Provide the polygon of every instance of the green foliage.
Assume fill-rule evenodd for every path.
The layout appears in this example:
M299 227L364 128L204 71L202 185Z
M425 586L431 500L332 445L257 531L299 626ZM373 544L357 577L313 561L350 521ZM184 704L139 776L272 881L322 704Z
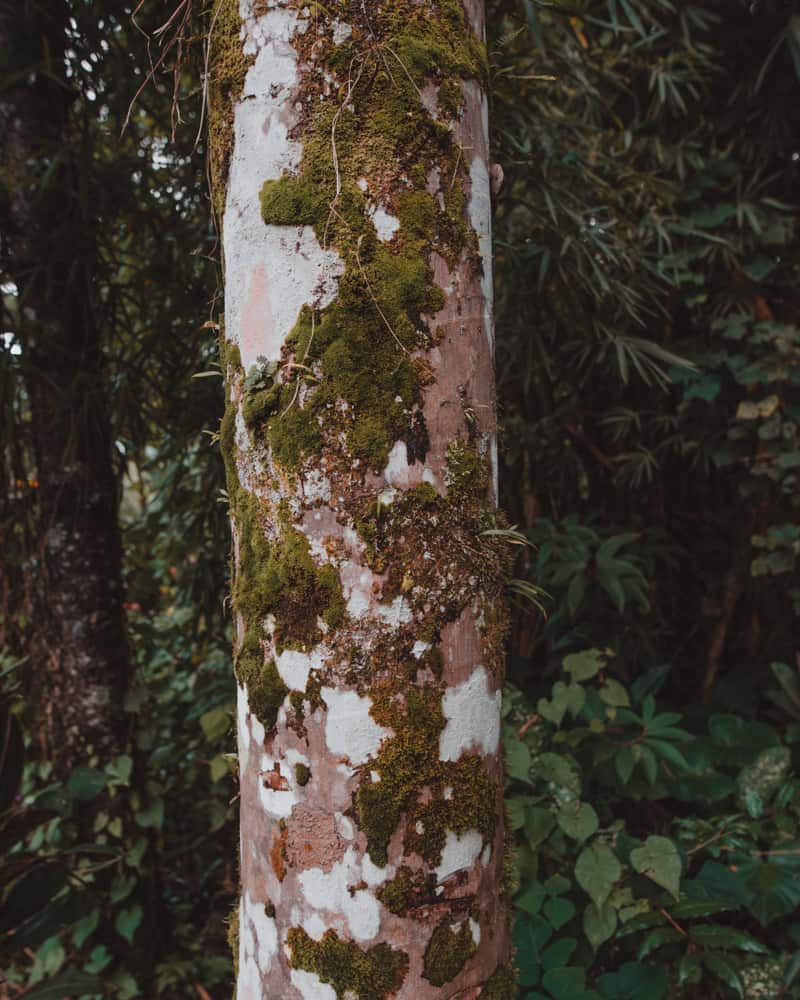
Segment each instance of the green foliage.
M719 996L744 996L744 978L762 956L781 955L782 969L800 940L800 925L786 922L800 905L800 780L793 772L790 749L771 726L732 715L710 714L689 722L676 713L659 711L652 693L639 694L611 676L615 659L597 649L564 657L568 686L559 677L536 706L516 688L509 688L504 703L504 741L508 763L507 809L514 838L514 935L521 986L537 988L534 996L638 997L690 995L697 984ZM542 713L541 706L556 704L566 689L581 691L557 718ZM707 788L717 790L710 809ZM687 815L678 807L679 800L691 808Z
M614 998L793 996L797 988L796 773L800 686L794 663L800 598L797 470L800 466L798 370L798 237L796 221L800 72L793 4L598 0L577 4L495 0L491 15L496 157L505 175L496 215L498 378L504 418L504 505L533 548L522 549L515 572L548 593L548 616L518 615L513 631L506 710L510 816L516 837L516 931L523 997L554 996L548 949L561 942L573 949L564 967L580 969L571 989ZM544 909L552 874L568 878L573 917L563 924Z

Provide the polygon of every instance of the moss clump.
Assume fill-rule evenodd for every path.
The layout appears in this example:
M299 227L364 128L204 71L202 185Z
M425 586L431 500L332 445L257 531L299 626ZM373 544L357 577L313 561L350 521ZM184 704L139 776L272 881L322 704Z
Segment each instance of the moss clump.
M442 986L454 979L477 950L468 921L464 921L457 930L454 930L449 917L445 917L433 931L424 955L423 963L425 976L433 986Z
M379 724L395 731L396 737L384 742L369 768L379 774L379 780L372 782L370 773L363 774L356 795L356 814L359 825L366 835L368 853L378 866L386 865L388 843L403 814L407 817L405 841L407 849L415 851L432 865L439 864L448 829L459 835L476 828L487 843L493 839L497 816L498 783L488 775L484 760L476 754L464 754L457 762L439 760L439 736L445 724L441 703L442 689L436 685L424 688L408 688L402 696L373 690L373 716ZM419 791L426 787L430 794L421 799Z
M248 622L261 622L269 615L275 616L274 639L278 653L284 648L307 649L319 642L323 635L317 619L333 630L344 620L345 604L338 572L333 565L317 566L311 554L308 540L302 533L284 524L279 540L272 544L267 541L258 517L257 502L251 494L239 498L234 514L239 535L239 569L233 592L235 605Z
M334 930L328 930L319 941L314 941L302 928L290 928L287 935L287 941L291 950L290 967L314 972L322 981L331 985L340 1000L347 996L355 997L359 1000L385 1000L397 991L405 978L408 966L408 956L382 943L363 951L354 943L341 940Z
M259 194L263 221L268 224L285 225L316 224L324 220L327 210L327 201L324 190L306 180L286 174L281 179L265 181Z
M246 687L249 707L268 732L274 727L278 712L289 690L282 680L273 660L265 661L263 649L255 631L249 630L236 657L234 668L237 679Z
M304 692L295 690L290 692L290 703L298 720L302 720L304 717Z
M407 866L402 866L394 878L379 888L376 893L378 899L388 910L396 915L404 915L411 907L423 905L427 902L432 902L435 898L436 879L434 874L420 871L414 872Z
M227 940L232 954L234 970L234 980L238 975L239 949L240 919L240 903L238 899L232 908L227 921Z
M500 677L505 667L506 647L506 641L509 633L511 622L509 610L506 602L496 599L484 607L483 614L483 622L481 626L481 648L484 665L496 677Z
M213 40L210 50L211 60L208 87L209 131L209 160L211 179L212 202L219 226L224 210L226 185L233 143L234 105L241 95L247 72L255 58L244 55L240 36L241 24L238 0L220 0L215 9Z
M512 968L507 966L498 966L483 988L480 994L481 1000L516 1000L518 993L518 988L515 974Z
M386 574L381 597L385 603L403 593L420 619L424 616L424 629L434 635L447 623L456 619L463 609L478 600L483 608L496 604L498 611L492 613L491 629L487 629L487 650L494 662L498 660L498 643L505 636L501 607L511 564L511 555L505 539L485 532L499 525L491 509L488 487L489 479L485 463L469 446L459 444L450 450L452 460L448 465L448 493L443 497L427 482L406 491L389 505L369 504L354 519L354 526L365 543L365 558L373 572Z
M242 415L246 426L250 429L257 427L275 413L280 401L280 387L274 386L269 388L246 394L242 406Z
M485 463L479 456L474 448L461 440L452 442L448 447L447 454L447 473L446 477L448 496L460 498L466 495L485 491L488 486L488 471Z
M311 778L311 771L309 767L301 762L295 763L295 776L298 785L305 786Z

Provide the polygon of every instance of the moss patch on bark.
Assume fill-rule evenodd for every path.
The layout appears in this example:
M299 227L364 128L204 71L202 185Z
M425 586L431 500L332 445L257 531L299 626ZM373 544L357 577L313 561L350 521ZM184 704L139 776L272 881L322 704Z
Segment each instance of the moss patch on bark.
M302 928L289 928L287 942L291 950L290 967L312 972L333 988L339 1000L347 996L365 1000L385 1000L396 992L405 977L409 961L405 954L382 943L365 950L354 943L341 940L335 931L329 929L319 941L315 941Z
M420 871L413 872L408 866L402 866L393 879L383 884L376 892L376 896L389 911L398 916L407 914L411 908L434 902L436 881L433 873Z
M498 966L483 988L480 994L481 1000L516 1000L519 991L515 974L511 966Z
M432 866L439 864L448 829L459 835L474 829L479 831L485 844L492 842L497 820L499 785L489 774L483 757L465 752L456 762L439 760L439 736L445 725L442 707L442 687L410 687L400 693L390 684L385 692L373 687L372 715L379 724L395 731L395 737L385 741L361 778L356 795L356 818L367 839L367 849L374 864L385 866L389 841L404 814L406 818L405 847L419 854ZM372 781L372 772L377 772L378 780Z
M211 59L208 86L209 133L208 137L209 161L212 202L218 226L224 214L226 186L233 142L234 105L241 95L247 72L253 61L253 57L244 55L240 36L241 22L239 11L239 0L221 0L215 5L213 43L210 52Z
M468 921L464 921L461 925L453 924L451 917L445 917L433 931L423 958L424 975L433 986L442 986L454 979L477 950Z

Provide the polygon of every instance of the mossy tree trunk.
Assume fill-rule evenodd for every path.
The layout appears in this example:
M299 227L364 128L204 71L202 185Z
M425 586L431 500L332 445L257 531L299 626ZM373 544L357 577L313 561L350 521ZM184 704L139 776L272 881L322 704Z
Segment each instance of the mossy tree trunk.
M31 555L36 605L31 627L34 676L42 706L42 733L58 773L66 774L73 765L97 754L101 759L122 751L126 739L122 702L130 665L124 624L117 486L113 466L109 412L103 389L103 358L93 308L93 271L97 264L92 211L85 189L85 151L70 119L71 85L64 69L69 7L61 0L36 5L0 0L0 48L5 54L5 83L0 100L0 223L3 278L16 284L18 314L13 325L21 346L38 482L36 516L41 549Z
M238 913L238 998L357 998L512 997L507 912L501 889L504 858L499 714L507 557L495 534L496 502L486 65L482 0L379 0L302 5L274 0L222 0L214 15L211 43L211 163L215 204L222 217L226 303L222 352L228 406L221 430L234 535L234 592L241 810L241 900Z

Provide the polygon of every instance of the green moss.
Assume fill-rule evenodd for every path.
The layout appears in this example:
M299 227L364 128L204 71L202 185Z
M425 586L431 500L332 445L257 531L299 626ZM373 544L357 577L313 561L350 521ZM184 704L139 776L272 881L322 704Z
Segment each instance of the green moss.
M298 785L305 786L311 778L311 771L309 767L301 762L295 763L295 776Z
M315 973L323 982L331 985L339 1000L346 996L364 1000L385 1000L396 993L405 978L408 966L407 956L382 942L364 951L354 943L341 940L334 930L328 930L319 941L314 941L302 928L289 928L287 942L291 950L290 966Z
M312 108L302 125L302 155L298 174L267 181L259 194L265 223L283 225L313 224L322 246L335 248L345 264L335 301L312 317L305 307L285 347L284 370L292 374L279 388L248 403L247 425L260 425L268 439L275 461L290 471L343 433L349 453L377 472L384 466L393 442L410 436L421 398L421 380L412 355L429 344L422 317L435 314L445 302L428 261L434 251L453 265L469 242L463 193L456 179L466 167L451 126L461 109L460 78L487 79L485 51L468 27L461 0L445 0L433 10L404 0L389 0L367 16L355 8L347 12L352 35L338 47L326 33L325 8L315 9L315 30L295 39L302 61L317 68L303 79ZM377 184L381 202L398 216L400 229L388 245L378 240L371 216ZM345 105L324 86L324 73L353 78L353 65L361 67ZM437 116L427 111L419 93L429 80L438 85L443 96ZM425 189L433 170L443 178L444 205ZM298 399L296 377L313 382L313 388ZM369 179L371 202L358 186L362 176Z
M244 398L242 406L242 415L247 428L253 428L265 421L276 412L280 404L281 391L278 385L252 393L247 393Z
M404 915L410 908L432 902L435 898L436 879L434 874L420 871L414 872L407 866L402 866L393 879L387 882L378 889L376 893L377 897L388 910L396 915Z
M227 179L233 143L234 104L241 96L247 71L254 61L253 56L244 56L240 34L241 24L238 0L220 0L215 7L213 41L210 47L210 70L208 84L209 134L208 138L212 201L219 228L224 210Z
M317 566L311 554L308 539L300 532L285 524L278 541L269 545L258 518L255 499L248 493L240 501L234 513L239 534L239 569L233 591L235 605L248 622L262 621L269 615L275 616L274 639L278 652L285 648L308 649L323 638L318 618L330 629L338 627L344 617L345 604L338 572L333 565Z
M305 696L303 691L294 690L290 692L290 702L295 714L299 720L302 720L304 716L304 700Z
M238 975L239 949L240 917L240 903L238 898L230 912L227 922L227 939L232 955L234 971L234 980Z
M455 932L451 925L452 917L446 917L434 929L425 952L423 961L424 975L433 986L442 986L453 980L476 951L476 945L471 932L469 922L465 920Z
M510 966L503 966L499 965L484 986L480 994L481 1000L516 1000L519 992L514 971Z
M288 693L288 689L282 680L273 660L265 661L264 652L255 630L248 630L241 648L236 657L234 669L237 678L247 689L249 707L268 732L274 727L278 711Z
M281 179L265 181L259 194L263 221L268 224L285 225L314 224L323 221L328 209L328 200L319 186L307 180L285 174Z
M432 865L439 864L448 829L459 835L476 828L487 843L493 839L497 815L498 783L488 775L484 760L476 754L465 754L456 762L439 760L439 736L445 724L441 703L442 689L436 685L424 688L408 687L402 696L373 689L373 716L379 724L395 730L395 737L384 742L367 772L363 773L356 795L356 814L359 825L367 837L367 849L374 863L385 866L388 844L403 815L407 817L405 838L406 848L415 851ZM430 793L422 802L419 792L424 786ZM371 781L371 771L378 772L379 781Z
M472 446L459 440L453 442L448 446L447 455L447 483L448 495L458 497L484 491L488 485L488 474L485 463L479 456Z

